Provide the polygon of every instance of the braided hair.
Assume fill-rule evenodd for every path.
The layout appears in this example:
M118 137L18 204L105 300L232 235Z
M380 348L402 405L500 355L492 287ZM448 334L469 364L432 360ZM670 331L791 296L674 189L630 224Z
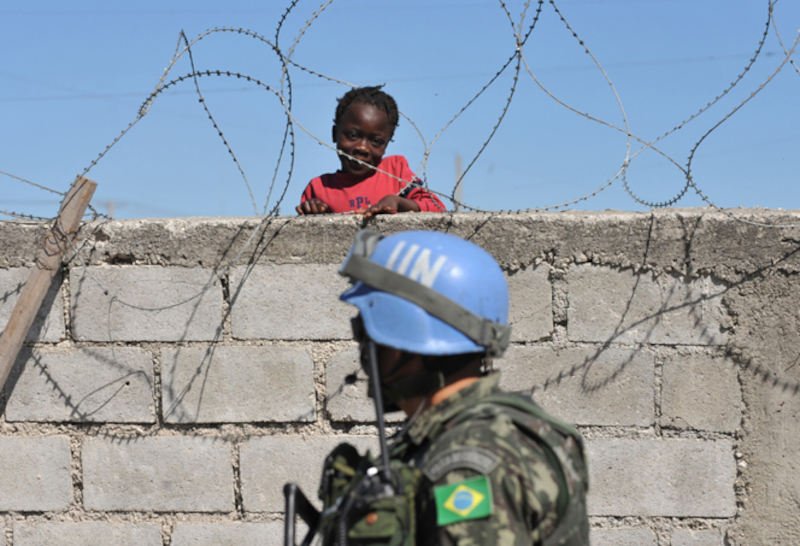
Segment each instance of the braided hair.
M371 105L385 112L393 133L399 122L399 113L396 101L389 95L380 89L384 86L373 86L357 87L350 90L341 97L338 101L335 113L334 124L337 125L349 106L354 103L359 103Z

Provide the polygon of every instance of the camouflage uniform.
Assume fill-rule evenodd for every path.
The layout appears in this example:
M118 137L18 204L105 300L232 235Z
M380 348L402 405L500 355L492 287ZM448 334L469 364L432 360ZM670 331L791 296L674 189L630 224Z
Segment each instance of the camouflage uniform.
M423 495L421 501L417 544L472 545L588 544L588 521L585 508L586 470L580 437L560 435L561 445L554 447L562 464L553 459L551 450L521 429L518 422L528 420L524 428L536 427L543 437L556 432L543 419L501 404L484 402L490 398L516 396L503 393L498 388L499 374L495 373L483 378L422 413L391 448L392 459L408 463L420 469L433 487L429 491L478 476L487 476L491 491L491 512L490 516L436 525L436 510L442 510L431 495ZM567 490L571 506L569 529L560 529L558 540L551 535L565 515L564 495L559 499L561 489ZM532 404L529 399L522 404Z

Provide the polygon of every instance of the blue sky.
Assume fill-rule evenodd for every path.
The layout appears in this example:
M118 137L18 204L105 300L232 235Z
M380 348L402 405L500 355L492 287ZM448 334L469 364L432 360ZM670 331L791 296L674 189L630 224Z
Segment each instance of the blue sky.
M648 210L628 195L617 175L628 153L627 182L643 201L670 202L684 189L686 161L694 148L691 171L696 184L716 205L800 209L800 71L786 60L778 35L790 49L800 28L800 2L783 0L774 3L774 19L758 58L733 89L702 114L656 144L664 156L626 139L625 133L571 111L564 105L608 123L650 142L673 128L725 91L748 64L760 42L769 13L767 0L544 0L536 25L522 49L524 60L514 86L514 61L450 127L447 122L489 81L516 50L511 23L497 0L335 0L308 27L304 25L321 4L300 0L285 19L278 42L286 56L300 30L305 29L291 56L301 66L356 85L383 83L422 134L421 139L408 120L402 120L388 153L402 153L433 189L450 195L456 178L457 156L466 169L489 137L515 87L508 110L494 136L463 178L462 200L471 206L490 210L538 208L570 202L607 185L602 192L569 208ZM190 40L211 27L247 28L274 43L275 31L288 2L229 1L223 6L206 0L123 3L93 1L55 2L33 0L24 4L2 3L0 13L0 170L62 192L135 118L173 56L182 29ZM308 179L338 167L336 154L327 147L335 101L348 87L291 67L295 147L291 172L289 148L277 163L287 115L276 94L238 78L204 77L197 81L206 103L242 167L243 177L202 108L190 79L159 93L149 110L87 174L99 184L93 203L118 218L257 215L278 205L280 214L291 214ZM191 48L196 68L240 72L280 90L281 66L271 46L238 32L213 32ZM0 209L46 217L55 215L59 196L0 174ZM191 71L185 53L167 75L167 82ZM700 206L705 204L691 187L676 206ZM504 2L518 26L526 2ZM607 79L560 18L555 7L604 69ZM527 31L539 4L531 1L521 26Z

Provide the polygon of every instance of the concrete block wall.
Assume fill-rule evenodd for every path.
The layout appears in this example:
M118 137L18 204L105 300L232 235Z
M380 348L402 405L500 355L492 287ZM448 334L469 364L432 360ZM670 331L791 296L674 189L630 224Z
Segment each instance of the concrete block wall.
M323 455L342 440L375 451L373 415L348 326L353 311L336 299L347 283L335 273L361 223L353 216L324 216L315 218L150 220L105 222L83 226L80 250L69 258L48 295L0 399L0 546L94 543L152 545L282 544L282 484L296 480L313 499ZM728 212L694 209L650 213L410 214L376 218L370 226L388 233L405 229L436 229L469 238L492 252L506 272L511 292L512 348L496 363L503 388L531 393L548 411L577 424L586 437L591 475L589 507L594 545L713 546L800 543L800 337L800 228L758 224L800 225L800 213L754 210ZM46 225L0 222L0 324L7 322Z

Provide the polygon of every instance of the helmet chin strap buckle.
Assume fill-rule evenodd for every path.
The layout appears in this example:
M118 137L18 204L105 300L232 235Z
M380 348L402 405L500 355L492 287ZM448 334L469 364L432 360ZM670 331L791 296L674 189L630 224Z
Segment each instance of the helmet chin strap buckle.
M509 344L510 338L510 328L492 321L484 319L481 326L480 338L485 345L488 356L498 356L502 354Z

